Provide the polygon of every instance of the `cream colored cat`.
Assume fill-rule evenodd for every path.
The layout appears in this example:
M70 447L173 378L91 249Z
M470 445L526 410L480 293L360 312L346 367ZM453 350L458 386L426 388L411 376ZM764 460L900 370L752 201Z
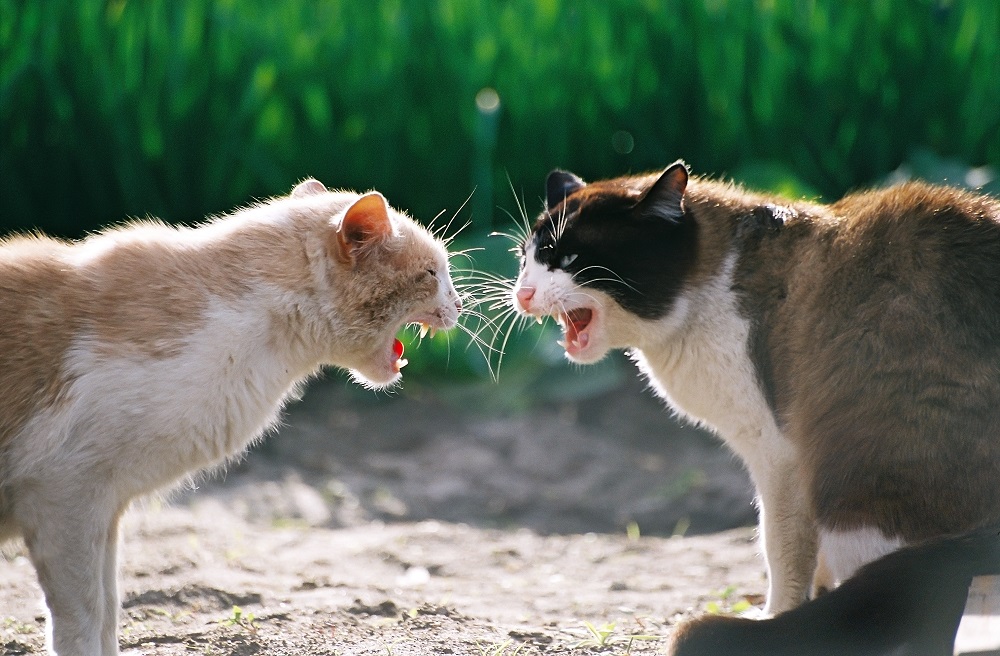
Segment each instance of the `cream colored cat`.
M381 195L330 192L316 180L306 180L290 194L187 230L144 221L69 243L38 236L0 240L0 540L22 534L37 571L49 611L47 649L61 656L117 655L118 586L116 561L119 519L133 498L169 485L198 470L226 462L273 425L285 400L324 364L348 368L361 383L378 388L398 382L405 361L395 332L410 322L447 330L455 325L461 306L450 276L445 247L416 222L390 208Z

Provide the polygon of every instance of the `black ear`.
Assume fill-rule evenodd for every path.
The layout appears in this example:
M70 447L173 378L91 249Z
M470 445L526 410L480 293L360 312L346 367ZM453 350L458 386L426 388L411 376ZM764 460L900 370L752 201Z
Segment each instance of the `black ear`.
M678 161L669 166L639 199L639 205L643 206L644 213L648 215L654 215L674 221L679 221L683 215L683 198L688 179L687 165L681 160Z
M576 191L586 186L586 183L579 177L569 172L557 169L550 172L547 177L546 184L546 209L551 210L562 202L570 195Z

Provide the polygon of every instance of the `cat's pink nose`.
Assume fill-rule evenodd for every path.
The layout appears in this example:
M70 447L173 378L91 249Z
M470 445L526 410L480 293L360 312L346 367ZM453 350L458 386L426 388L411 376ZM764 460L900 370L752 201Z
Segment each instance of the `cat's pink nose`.
M528 286L520 286L515 293L517 300L523 310L529 313L530 309L530 303L535 293L535 288Z

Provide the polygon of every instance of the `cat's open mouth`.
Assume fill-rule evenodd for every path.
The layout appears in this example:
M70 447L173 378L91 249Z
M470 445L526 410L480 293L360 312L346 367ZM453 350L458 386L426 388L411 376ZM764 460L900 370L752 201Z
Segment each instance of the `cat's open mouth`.
M404 353L404 344L397 338L393 338L392 353L393 357L392 366L394 373L400 373L401 369L408 364L408 360L403 357ZM419 333L421 339L429 334L432 339L439 328L425 321L411 321L406 324L418 327Z
M395 359L393 365L393 370L397 373L408 364L408 360L403 358L404 350L404 344L398 339L394 339L392 348ZM409 325L419 326L419 334L421 338L425 337L428 333L433 338L438 329L430 324L422 322L411 322Z
M571 357L576 355L587 347L590 342L590 335L588 331L594 317L594 313L592 309L584 307L579 307L557 314L555 318L564 331L564 339L559 342Z
M402 357L404 352L404 346L399 339L394 339L393 346L393 352L395 359L393 366L395 373L399 373L402 368L408 364L408 361Z

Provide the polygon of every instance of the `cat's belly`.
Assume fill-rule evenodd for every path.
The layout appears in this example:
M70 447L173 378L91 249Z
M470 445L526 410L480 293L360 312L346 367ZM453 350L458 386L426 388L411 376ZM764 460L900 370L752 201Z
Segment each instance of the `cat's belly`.
M850 578L859 568L884 556L904 546L904 541L898 537L887 537L878 528L869 527L849 530L835 530L821 529L819 538L821 554L833 583L838 584Z
M210 323L202 334L195 334L181 354L165 358L142 357L129 353L108 353L106 349L83 340L65 358L71 382L59 404L41 410L25 428L25 461L17 470L35 475L87 476L99 471L102 478L114 478L122 496L129 497L153 491L205 467L217 465L242 452L248 444L274 424L286 397L295 389L295 377L263 348L236 349L233 345L249 340L226 339L224 328Z

